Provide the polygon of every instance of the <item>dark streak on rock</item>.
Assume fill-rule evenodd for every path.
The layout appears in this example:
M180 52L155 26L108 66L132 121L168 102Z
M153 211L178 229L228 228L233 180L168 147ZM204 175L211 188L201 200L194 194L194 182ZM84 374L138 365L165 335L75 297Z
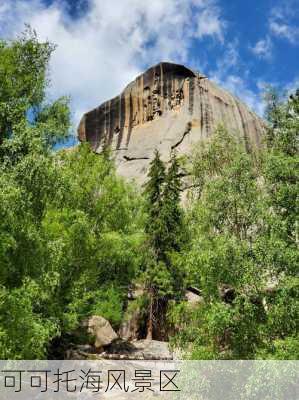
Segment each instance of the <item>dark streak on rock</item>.
M179 146L183 141L185 139L186 135L190 133L192 128L192 124L191 122L187 122L189 123L187 124L185 132L184 132L182 137L175 145L171 146L171 150L173 150Z
M147 157L135 157L123 156L123 158L127 161L143 160L148 160L151 158Z
M192 116L193 113L194 103L195 83L195 78L190 78L189 95L189 112Z
M120 113L119 120L120 132L118 137L117 148L119 150L122 142L124 129L125 123L125 97L122 93L120 96Z
M244 133L244 139L245 147L247 152L250 152L250 146L248 142L248 131L247 126L244 120L243 114L240 107L239 103L236 100L235 103L237 107L238 111L240 115L241 120Z
M201 133L203 133L204 127L204 116L203 99L203 90L201 86L199 91L200 95L200 98L199 96L200 102L200 121Z
M130 92L129 105L129 120L128 135L126 145L127 147L129 144L130 139L133 127L133 104L132 95Z

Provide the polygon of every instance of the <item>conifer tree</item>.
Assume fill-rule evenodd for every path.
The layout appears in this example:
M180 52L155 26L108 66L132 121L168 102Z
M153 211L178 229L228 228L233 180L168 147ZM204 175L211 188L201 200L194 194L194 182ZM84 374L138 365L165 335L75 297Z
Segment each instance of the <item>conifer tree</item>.
M158 260L169 264L169 262L167 254L175 251L179 251L185 234L182 209L180 205L181 183L179 172L179 163L174 152L171 158L170 165L167 172L163 163L160 158L159 152L156 150L155 157L151 163L149 174L149 179L146 185L145 192L147 200L147 206L148 218L146 226L146 232L149 236L150 243Z
M145 191L147 199L147 204L148 220L146 226L146 232L149 237L150 253L154 254L147 266L146 275L146 283L150 301L148 329L148 339L152 339L154 329L157 325L155 316L159 315L159 327L160 335L163 336L163 330L165 333L166 319L166 313L168 300L173 296L177 287L180 286L182 281L179 276L171 261L171 255L180 250L182 241L182 235L184 235L183 222L183 214L180 205L180 198L181 184L179 174L179 163L174 153L172 156L170 166L166 174L164 165L160 158L160 154L156 151L154 160L152 161L148 176L149 178Z
M179 170L180 168L178 160L175 153L172 153L171 162L166 176L164 192L163 193L163 210L162 214L166 230L166 234L164 238L165 248L165 252L180 251L182 243L184 240L184 231L183 212L180 205L181 187L181 180L179 174Z
M163 239L165 235L164 226L162 219L163 193L165 182L165 167L163 162L161 161L159 152L156 150L154 158L151 163L148 175L149 179L145 187L146 205L146 210L148 214L147 224L146 222L145 230L149 237L150 246L152 247L157 259L160 259L163 252Z

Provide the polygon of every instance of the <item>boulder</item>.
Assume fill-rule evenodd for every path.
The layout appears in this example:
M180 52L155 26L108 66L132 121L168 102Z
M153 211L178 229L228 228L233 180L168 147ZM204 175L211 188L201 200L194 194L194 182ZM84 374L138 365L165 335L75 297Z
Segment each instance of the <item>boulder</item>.
M136 342L134 342L135 350L136 348L135 355L137 356L141 356L146 360L171 360L173 359L173 355L169 347L169 343L167 342L152 340L148 340L144 339L146 340L140 340Z
M140 340L132 342L125 341L121 339L117 339L110 344L106 346L104 351L93 352L88 348L79 348L78 346L70 349L66 352L66 359L71 360L77 359L80 360L105 360L103 359L112 360L171 360L174 358L174 354L170 349L168 342L153 340Z
M91 316L83 322L83 326L87 328L87 332L95 338L94 346L97 350L111 344L115 340L119 337L114 330L109 322L104 318L100 316Z
M127 342L119 340L107 347L105 352L104 352L99 355L102 359L125 360L173 360L173 354L169 347L169 343L167 342L152 340L147 340L145 339L132 342Z

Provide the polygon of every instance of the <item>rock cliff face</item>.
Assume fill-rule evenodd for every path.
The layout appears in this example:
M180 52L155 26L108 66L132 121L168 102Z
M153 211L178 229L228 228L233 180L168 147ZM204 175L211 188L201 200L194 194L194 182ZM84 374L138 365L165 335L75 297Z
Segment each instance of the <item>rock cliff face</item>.
M169 63L160 63L145 72L128 85L120 95L104 103L98 107L86 113L82 118L78 128L78 136L80 141L88 141L96 152L101 152L105 146L109 146L115 153L116 162L119 173L125 177L134 179L140 183L144 182L150 160L153 156L154 150L158 149L165 161L169 158L170 152L175 149L179 153L188 154L194 143L211 135L216 127L221 123L243 140L247 148L259 146L264 128L264 122L240 101L233 96L210 81L204 76L181 65Z

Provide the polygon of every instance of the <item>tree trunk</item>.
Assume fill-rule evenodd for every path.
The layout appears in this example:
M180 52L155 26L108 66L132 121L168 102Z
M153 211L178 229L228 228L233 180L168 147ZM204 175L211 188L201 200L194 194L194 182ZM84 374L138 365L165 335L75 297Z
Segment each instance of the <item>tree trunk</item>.
M149 294L150 296L149 319L148 317L148 320L147 335L146 339L148 340L152 340L153 338L153 300L154 302L153 296L153 292L151 287Z

